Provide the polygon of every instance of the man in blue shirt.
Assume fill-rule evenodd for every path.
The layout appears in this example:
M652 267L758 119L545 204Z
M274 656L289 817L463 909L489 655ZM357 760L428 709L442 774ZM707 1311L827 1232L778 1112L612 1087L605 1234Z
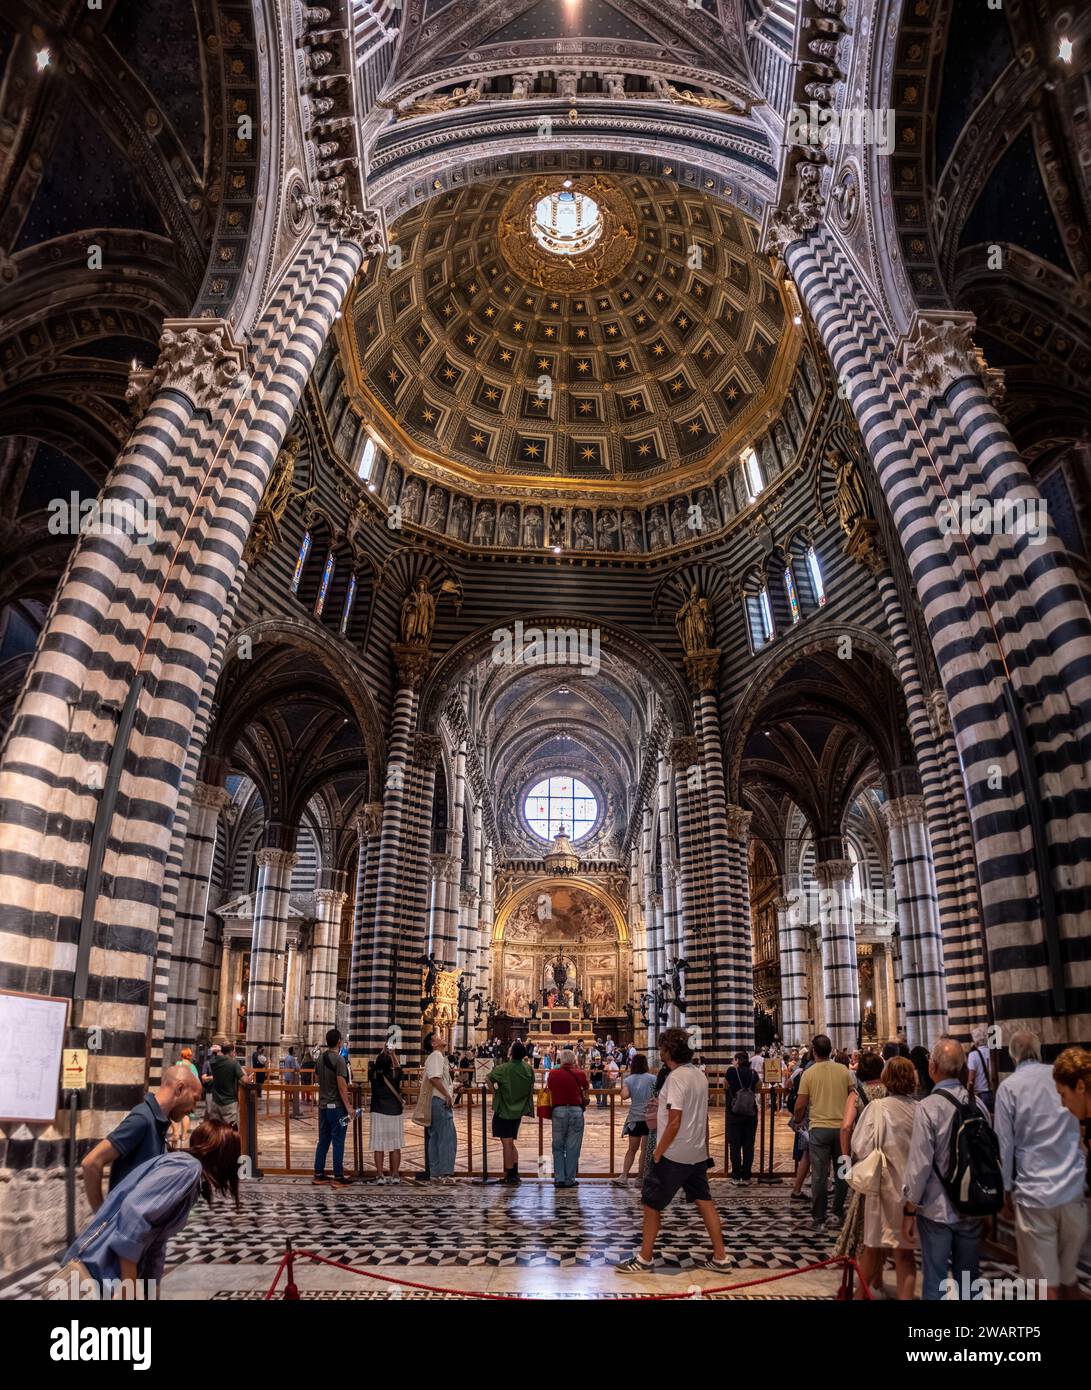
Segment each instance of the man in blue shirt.
M979 1276L980 1249L983 1232L983 1220L962 1215L951 1203L936 1168L947 1174L950 1166L950 1141L957 1110L939 1092L947 1092L961 1104L969 1103L969 1096L958 1080L966 1064L965 1051L957 1041L946 1037L935 1044L930 1055L928 1074L934 1084L932 1093L919 1102L915 1110L909 1156L904 1173L904 1207L903 1234L909 1241L918 1236L922 1263L922 1300L941 1301L949 1266L956 1288L971 1287Z
M179 1120L195 1108L202 1094L201 1082L190 1067L174 1066L165 1070L160 1087L147 1095L105 1139L101 1141L86 1155L81 1164L86 1194L92 1210L97 1211L103 1203L102 1179L106 1166L110 1167L110 1187L115 1187L138 1166L166 1152L166 1133L170 1123Z
M1016 1069L997 1089L995 1123L1000 1145L1005 1194L1005 1214L1015 1222L1019 1272L1025 1279L1046 1281L1048 1299L1079 1298L1077 1265L1088 1225L1084 1188L1085 1177L1078 1121L1062 1104L1052 1079L1052 1066L1042 1063L1040 1039L1030 1031L1017 1031L1007 1044Z

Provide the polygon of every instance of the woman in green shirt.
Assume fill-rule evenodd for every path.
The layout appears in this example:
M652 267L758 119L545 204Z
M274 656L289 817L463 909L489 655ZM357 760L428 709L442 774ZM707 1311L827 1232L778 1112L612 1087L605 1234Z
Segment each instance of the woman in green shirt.
M522 1115L532 1114L532 1100L535 1084L533 1070L526 1060L526 1049L522 1043L516 1042L511 1048L510 1059L495 1066L486 1079L493 1096L492 1135L502 1141L505 1175L502 1181L509 1186L521 1182L518 1171L518 1155L515 1143Z

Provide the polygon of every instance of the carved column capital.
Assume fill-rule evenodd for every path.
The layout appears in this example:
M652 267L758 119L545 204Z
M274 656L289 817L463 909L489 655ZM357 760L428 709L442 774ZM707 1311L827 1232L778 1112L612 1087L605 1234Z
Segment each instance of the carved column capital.
M725 805L728 833L732 838L746 842L749 834L749 829L753 813L745 808L729 803Z
M439 763L442 753L442 741L439 736L419 731L413 734L412 757L415 766L430 770L435 768Z
M389 248L382 210L375 208L359 208L351 204L344 196L342 190L337 190L334 196L319 209L326 218L331 230L343 240L351 240L358 244L367 258L384 255Z
M816 879L823 887L828 888L834 884L851 881L853 870L852 860L846 858L816 861L814 865L814 875Z
M717 648L709 648L690 652L684 659L684 665L691 687L695 693L701 694L715 692L716 688L721 649Z
M323 888L315 890L313 895L316 906L339 908L343 905L347 898L347 894L341 891Z
M244 377L246 364L246 349L235 341L231 327L226 320L215 318L165 319L159 343L160 354L154 367L136 369L130 372L126 398L138 418L143 415L159 391L168 388L179 391L187 397L196 409L210 409L219 403L227 391Z
M673 765L678 768L688 768L699 761L699 744L696 736L676 736L671 738L668 745L668 756Z
M908 332L898 340L897 351L902 364L928 396L942 396L956 382L967 376L979 376L996 405L1003 392L1003 373L990 370L982 352L972 340L977 318L972 313L949 310L917 311Z
M294 852L283 849L268 847L263 847L256 852L255 858L259 867L268 867L292 870L298 862L299 855Z
M390 644L397 669L399 688L406 688L419 691L427 675L432 659L430 649L426 646L398 642Z
M210 809L218 812L232 803L231 793L225 787L197 781L194 784L191 796L193 806Z
M371 802L365 804L358 809L353 818L353 824L361 841L365 841L378 836L381 832L383 806L382 802Z
M479 894L475 889L470 888L460 890L459 899L461 907L471 909L475 907L479 899Z
M767 212L761 240L763 254L784 260L787 247L794 242L804 238L821 224L823 211L818 181L806 181L801 184L797 198L782 207L771 207Z
M885 801L882 807L882 813L888 828L901 827L911 824L926 824L926 813L923 795L911 794Z

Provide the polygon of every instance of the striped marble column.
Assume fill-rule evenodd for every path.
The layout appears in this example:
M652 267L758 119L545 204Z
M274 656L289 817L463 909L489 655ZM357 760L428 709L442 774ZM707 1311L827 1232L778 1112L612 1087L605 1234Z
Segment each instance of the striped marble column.
M431 829L436 768L442 755L442 743L437 735L417 731L411 737L410 786L411 794L403 839L402 876L397 915L395 1022L401 1031L404 1044L417 1049L421 1041L421 960L427 944L427 912L429 884L431 875L430 857Z
M725 1068L733 1052L749 1050L755 1044L752 936L748 844L752 812L726 802L725 809L729 861L728 896L726 907L727 927L725 933L728 949L724 969L721 973L721 992L716 1011L717 1059Z
M657 895L654 853L653 814L651 805L646 803L642 814L641 855L643 874L643 911L645 923L647 986L649 993L656 976L662 971L662 913L661 902L657 913L653 901Z
M481 900L479 910L479 944L474 987L486 1001L490 996L491 982L492 944L495 910L494 862L496 854L491 843L485 842L483 846ZM487 1032L486 1014L483 1009L481 1022L478 1026L475 1036L477 1042L484 1042Z
M428 950L432 951L445 970L454 968L458 952L458 895L461 872L461 859L452 854L431 854L429 861L432 887L431 910L429 916Z
M174 948L171 956L164 1041L164 1058L168 1065L177 1059L178 1051L182 1046L193 1046L197 1039L198 999L210 880L220 811L232 800L225 787L196 782L192 792L189 820L180 873L173 938Z
M780 958L781 1002L781 1040L785 1046L800 1046L810 1042L814 1029L810 1008L808 981L808 947L807 932L802 920L800 898L797 894L779 897L775 900Z
M366 1041L366 1017L372 977L373 959L376 871L383 810L382 803L372 802L364 805L355 814L353 822L357 835L357 867L355 887L352 949L349 982L349 1007L351 1046L354 1055L361 1055Z
M877 569L876 576L904 697L927 819L933 864L944 968L950 1005L950 1024L956 1035L968 1038L973 1027L986 1018L987 1005L981 913L974 862L972 830L960 771L952 778L952 767L957 768L957 754L942 692L936 692L926 700L905 614L891 570L885 564Z
M906 998L902 975L903 969L902 962L901 943L896 933L891 944L891 964L893 980L896 1024L899 1038L905 1038L907 1030L906 1021L907 1011Z
M397 1022L395 1002L399 936L403 905L402 896L406 822L411 795L412 771L410 756L412 726L416 716L419 685L430 665L430 655L424 647L395 644L393 650L398 669L398 680L391 719L382 819L377 857L374 917L371 938L371 973L361 1033L363 1050L373 1056L388 1040L389 1029ZM401 1046L416 1047L415 1029L401 1040Z
M903 959L903 987L905 992L907 1039L910 1048L920 1045L929 1048L948 1028L943 949L934 872L923 796L907 795L886 801L881 809L888 829L898 925Z
M669 971L671 959L685 959L692 969L681 978L687 1010L682 1011L672 1003L669 1010L669 1024L694 1028L697 1050L703 1050L712 1037L707 969L702 969L704 948L701 938L708 912L701 912L701 898L704 882L701 872L700 853L702 839L699 791L702 777L699 740L693 736L676 736L670 740L669 755L673 773L672 792L676 809L677 831L677 862L674 899L682 908L678 924L682 929L674 943L667 942ZM698 796L691 796L691 782Z
M1091 614L1063 547L1049 527L1010 525L1010 518L1032 507L1036 521L1045 521L1041 497L981 379L981 360L972 340L972 316L944 310L917 311L908 325L891 326L834 229L809 216L780 229L781 253L819 332L857 422L903 548L950 710L967 793L989 961L989 984L995 1019L1033 1028L1047 1046L1075 1043L1091 1033L1091 962L1082 948L1091 883L1091 858L1083 851L1091 800L1087 771L1091 726L1086 676L1091 658ZM951 507L980 501L990 506L989 526L960 533L950 525Z
M344 873L337 871L323 872L323 879L329 879L329 885L318 888L314 893L315 913L304 1025L305 1038L309 1040L324 1038L325 1032L336 1024L337 1002L337 973L342 909L348 895L340 885L344 880Z
M836 1049L853 1050L858 1044L860 1021L858 970L855 934L851 909L852 862L848 858L817 861L814 865L814 875L819 884L818 904L826 1030Z
M666 968L666 960L679 958L683 954L682 941L684 927L681 878L678 856L678 845L672 828L671 815L673 796L671 777L671 763L665 747L659 753L658 772L659 836L663 890L663 925L662 940L663 956L662 969ZM668 1013L668 1022L672 1025L679 1023L678 1011L672 1008Z
M255 899L248 996L246 1037L248 1044L277 1045L282 1033L290 883L299 856L285 848L265 846L255 856L259 871Z

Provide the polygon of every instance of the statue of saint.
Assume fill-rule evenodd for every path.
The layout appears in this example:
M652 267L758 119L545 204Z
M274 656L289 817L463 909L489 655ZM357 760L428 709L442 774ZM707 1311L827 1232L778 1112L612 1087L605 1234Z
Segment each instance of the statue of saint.
M429 590L429 580L422 575L416 582L414 591L407 596L402 605L401 612L401 623L402 641L407 644L427 646L434 626L436 606L435 601Z
M316 487L298 491L293 488L296 460L302 442L300 434L292 433L286 437L278 454L256 513L254 522L244 553L247 563L253 565L281 541L280 526L289 503L309 496Z
M835 504L841 528L846 535L851 535L858 523L869 516L869 506L867 496L855 465L851 459L845 456L837 456L831 453L826 459L833 467L835 479Z
M676 626L684 651L688 655L711 648L713 644L713 626L710 606L707 600L699 594L698 587L694 582L689 596L678 611L676 618Z

